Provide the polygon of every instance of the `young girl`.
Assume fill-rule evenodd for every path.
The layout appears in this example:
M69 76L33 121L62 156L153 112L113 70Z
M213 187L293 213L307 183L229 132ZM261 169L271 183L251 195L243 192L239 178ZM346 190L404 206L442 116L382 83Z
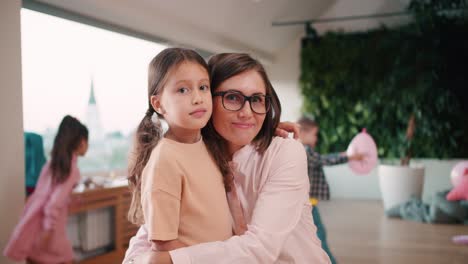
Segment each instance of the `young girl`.
M148 238L154 250L165 251L209 241L223 240L232 236L232 223L223 182L223 174L227 177L229 170L223 157L216 155L215 146L211 143L211 155L201 136L201 129L207 124L212 112L212 102L207 64L202 57L192 50L177 48L168 48L159 53L149 64L148 101L148 109L136 132L136 140L133 159L129 162L129 181L133 194L129 217L132 222L140 225L144 224L148 230ZM170 128L163 136L159 118L164 118Z
M19 223L14 230L11 238L4 251L4 255L16 261L23 261L27 259L29 263L72 263L73 257L73 250L66 234L66 226L68 214L68 201L73 188L79 181L80 175L77 165L77 157L85 154L88 147L88 129L75 118L67 115L62 120L55 138L51 155L51 160L43 167L35 190L26 203L23 214Z

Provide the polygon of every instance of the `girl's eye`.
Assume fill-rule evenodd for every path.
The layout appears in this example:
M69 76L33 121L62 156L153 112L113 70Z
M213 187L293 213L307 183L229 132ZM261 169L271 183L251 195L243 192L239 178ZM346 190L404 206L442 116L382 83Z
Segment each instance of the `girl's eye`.
M178 91L179 93L184 94L189 92L189 89L187 88L180 88Z
M209 89L208 85L202 85L201 87L200 85L200 90L203 91L208 91Z

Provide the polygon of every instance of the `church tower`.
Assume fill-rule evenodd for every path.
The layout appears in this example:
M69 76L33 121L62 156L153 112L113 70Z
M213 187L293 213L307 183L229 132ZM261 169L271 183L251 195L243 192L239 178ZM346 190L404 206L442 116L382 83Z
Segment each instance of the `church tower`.
M91 88L89 100L87 108L86 119L86 126L88 127L89 133L89 140L91 143L95 143L102 142L104 139L104 131L103 133L100 117L99 111L97 106L97 102L95 96L93 79L91 79Z

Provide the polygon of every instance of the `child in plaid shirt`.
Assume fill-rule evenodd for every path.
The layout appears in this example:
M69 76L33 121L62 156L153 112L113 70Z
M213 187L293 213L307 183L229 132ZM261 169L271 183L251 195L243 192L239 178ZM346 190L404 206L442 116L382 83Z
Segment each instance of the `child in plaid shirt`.
M300 126L300 131L299 136L300 140L304 145L308 159L308 173L310 184L310 189L309 194L310 198L314 198L320 200L330 200L330 193L329 186L324 173L323 166L346 163L350 160L361 160L364 156L358 153L352 156L347 156L346 152L336 153L326 155L322 155L316 152L314 149L317 143L317 138L319 127L315 121L307 117L303 117L297 122Z
M310 186L309 196L313 202L313 211L312 211L314 222L317 227L317 234L322 242L322 247L328 254L333 264L337 263L336 262L327 245L325 228L321 220L319 212L316 205L318 200L330 200L330 193L329 186L324 173L323 166L328 165L333 165L345 163L351 160L361 160L364 156L358 153L348 157L345 152L323 155L320 154L314 150L316 145L319 128L318 124L312 119L307 117L303 117L297 122L300 126L299 138L306 150L308 162L308 174Z

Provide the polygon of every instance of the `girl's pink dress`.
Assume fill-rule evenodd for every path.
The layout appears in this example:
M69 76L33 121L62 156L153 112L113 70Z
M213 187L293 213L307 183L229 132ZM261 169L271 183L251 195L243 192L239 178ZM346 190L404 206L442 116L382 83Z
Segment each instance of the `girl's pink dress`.
M62 183L53 185L51 177L50 162L46 163L42 169L35 191L29 198L26 204L19 222L15 228L7 245L4 251L4 255L15 261L21 261L28 259L43 263L59 263L73 260L73 252L71 244L67 237L66 231L66 227L68 215L68 208L71 192L80 179L80 174L77 165L77 157L73 155L71 166L70 174L66 181ZM44 245L42 242L43 235L45 231L50 231L51 234L48 245Z

